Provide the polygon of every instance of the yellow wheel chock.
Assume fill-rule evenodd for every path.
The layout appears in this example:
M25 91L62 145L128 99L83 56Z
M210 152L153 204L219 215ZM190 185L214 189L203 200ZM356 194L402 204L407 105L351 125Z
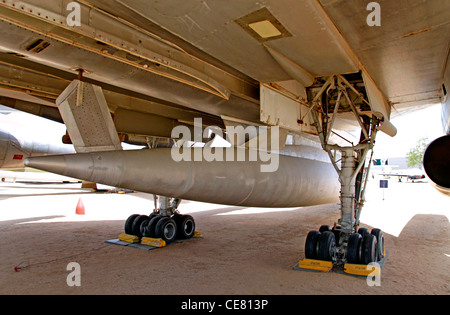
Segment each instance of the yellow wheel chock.
M141 240L141 244L144 245L156 247L164 247L166 246L166 242L162 239L160 238L153 238L143 237Z
M382 268L387 257L387 253L385 250L380 261L368 264L353 264L349 263L341 264L335 264L331 261L318 260L314 259L301 259L298 263L294 268L296 270L305 270L319 272L324 272L335 271L339 273L343 273L356 276L365 277L380 277Z
M362 276L366 276L364 277L370 276L379 277L381 274L381 269L379 265L374 265L368 264L370 265L352 264L348 263L344 264L344 272L353 275Z
M125 246L130 246L136 248L146 249L161 248L166 246L172 244L172 243L166 243L166 241L160 238L152 238L144 237L140 238L139 236L132 235L123 233L118 236L118 239L111 240L105 241L107 243ZM191 239L197 239L202 237L201 232L196 231ZM188 241L189 240L177 240L173 242L174 243Z
M315 271L327 272L332 270L333 266L333 262L329 261L316 260L312 259L301 259L296 267L299 269L303 269Z
M140 238L138 236L126 234L120 234L118 238L119 238L120 241L123 241L129 243L138 243L140 242Z

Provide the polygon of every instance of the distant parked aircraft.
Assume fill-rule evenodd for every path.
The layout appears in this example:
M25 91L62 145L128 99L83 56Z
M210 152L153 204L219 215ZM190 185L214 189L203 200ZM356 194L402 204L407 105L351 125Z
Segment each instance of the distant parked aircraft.
M68 154L75 153L73 145L64 144L61 139L66 133L66 129L65 125L50 120L26 113L0 105L0 169L19 169L24 168L23 161L27 157L52 155L59 154Z

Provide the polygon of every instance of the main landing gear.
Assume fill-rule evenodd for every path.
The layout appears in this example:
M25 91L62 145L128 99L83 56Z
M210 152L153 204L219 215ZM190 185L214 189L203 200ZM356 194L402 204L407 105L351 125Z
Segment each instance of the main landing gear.
M168 243L170 243L176 240L183 240L192 238L195 233L195 222L192 216L188 215L182 215L178 213L177 208L182 200L159 196L159 201L160 207L155 209L153 213L149 215L142 215L136 214L132 215L126 220L124 228L125 234L140 237L161 239ZM156 195L155 197L155 206L156 204Z
M321 226L318 231L312 231L307 234L305 245L305 259L300 260L298 267L302 269L308 269L326 271L338 266L344 266L344 271L358 265L367 265L378 262L385 256L383 232L379 229L373 229L369 232L367 228L359 228L360 223L359 219L364 202L364 195L368 179L372 157L368 159L368 152L372 154L377 130L384 121L372 112L362 78L356 74L347 77L336 75L320 81L308 91L309 106L323 148L328 154L332 163L338 174L341 185L340 198L341 219L332 227L325 225ZM359 143L356 144L340 135L333 129L336 119L339 115L343 115L347 119L351 117L356 120L355 125L361 128ZM367 266L363 266L347 272L360 275L368 275L362 271ZM337 136L342 141L331 140L333 135Z

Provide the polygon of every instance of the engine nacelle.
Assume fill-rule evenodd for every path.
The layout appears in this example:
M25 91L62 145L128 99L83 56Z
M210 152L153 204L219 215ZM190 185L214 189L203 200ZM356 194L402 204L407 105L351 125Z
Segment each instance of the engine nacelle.
M423 161L424 168L427 175L437 189L441 192L450 196L450 135L446 135L433 141L427 148L424 154Z

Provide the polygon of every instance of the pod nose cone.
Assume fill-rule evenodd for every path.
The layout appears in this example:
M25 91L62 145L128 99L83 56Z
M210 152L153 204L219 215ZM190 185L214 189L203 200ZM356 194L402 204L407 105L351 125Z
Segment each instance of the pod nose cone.
M61 155L62 156L55 156L35 157L31 157L24 159L23 164L27 167L33 168L50 172L62 175L65 175L67 167L65 157Z

